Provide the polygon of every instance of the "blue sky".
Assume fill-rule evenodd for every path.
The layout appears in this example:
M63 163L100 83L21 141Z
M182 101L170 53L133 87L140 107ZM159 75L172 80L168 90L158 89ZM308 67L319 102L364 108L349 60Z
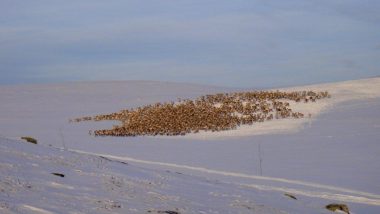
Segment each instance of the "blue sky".
M225 1L221 0L66 0L0 0L0 84L36 83L105 80L153 80L197 83L241 87L267 87L325 82L368 77L380 75L380 4L378 0L245 0Z

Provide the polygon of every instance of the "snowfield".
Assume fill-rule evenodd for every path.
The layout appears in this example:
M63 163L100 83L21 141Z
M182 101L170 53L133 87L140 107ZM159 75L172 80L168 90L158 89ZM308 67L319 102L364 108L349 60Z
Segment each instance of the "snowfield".
M2 138L0 142L0 213L39 213L43 214L54 213L168 213L172 211L180 213L303 213L329 213L323 208L330 200L315 199L299 195L298 201L282 195L287 191L270 191L251 186L223 182L213 179L209 179L192 176L172 170L148 170L127 162L110 159L101 156L87 155L66 151L51 147L39 146ZM50 173L62 173L65 177L54 176ZM380 203L380 198L372 202Z
M306 123L310 123L310 119L306 116L310 114L315 117L325 111L329 108L335 106L340 103L348 101L373 98L377 98L380 97L380 78L374 78L372 79L360 80L314 85L298 87L284 88L275 89L273 90L288 91L328 91L333 97L333 99L322 99L315 102L310 102L306 103L302 102L290 102L290 108L297 112L303 113L306 117L302 119L287 119L267 121L264 123L259 123L252 126L248 125L244 125L235 130L229 130L221 132L205 132L194 134L185 135L186 138L203 139L212 139L229 137L258 135L267 134L292 133L299 131Z
M69 118L115 112L124 109L157 102L174 101L178 98L193 98L205 94L244 90L177 83L140 81L77 83L38 85L0 86L0 213L210 213L332 213L323 207L330 203L344 203L348 205L352 213L380 213L380 207L380 96L380 77L360 80L278 89L291 91L298 90L328 91L333 97L313 103L291 103L291 108L306 114L312 113L312 118L275 120L222 132L209 132L171 137L136 137L130 138L90 136L87 131L112 127L112 122L95 122L69 123ZM33 136L39 143L35 145L19 140L21 136ZM298 200L287 197L285 193L293 194ZM50 173L63 173L65 177L56 176Z

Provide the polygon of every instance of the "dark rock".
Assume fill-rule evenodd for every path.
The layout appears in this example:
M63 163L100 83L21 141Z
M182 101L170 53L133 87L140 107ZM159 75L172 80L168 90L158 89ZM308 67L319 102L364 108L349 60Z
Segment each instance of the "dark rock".
M287 193L284 194L284 195L295 200L297 200L297 199L294 195Z
M330 204L326 206L326 210L327 209L334 212L337 211L342 211L348 214L350 214L348 206L344 204Z
M30 143L35 144L37 144L37 140L31 137L25 136L26 137L21 137L21 139L25 140Z
M61 177L65 177L65 175L60 173L50 173L53 175Z

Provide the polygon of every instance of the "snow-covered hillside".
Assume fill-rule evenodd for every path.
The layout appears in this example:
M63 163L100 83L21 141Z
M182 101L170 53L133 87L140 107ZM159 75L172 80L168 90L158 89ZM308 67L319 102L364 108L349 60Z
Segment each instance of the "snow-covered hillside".
M328 213L324 208L328 200L316 200L306 197L298 196L298 201L286 196L281 192L262 191L255 188L236 184L222 182L214 179L209 179L191 176L172 170L148 170L137 166L132 163L110 159L101 156L87 155L29 143L1 138L0 145L0 213L39 213L43 214L54 213L253 213ZM51 173L61 174L65 177L58 176Z
M175 211L182 213L260 213L329 213L323 207L329 203L338 202L347 204L353 213L380 213L380 144L380 78L288 88L282 90L304 90L329 91L333 97L320 102L291 106L297 110L314 115L310 119L273 121L224 132L172 137L139 137L129 138L107 137L95 137L88 135L88 131L112 126L112 122L99 122L69 123L69 119L81 116L107 113L160 101L174 101L178 98L193 98L204 94L239 90L233 89L186 84L136 81L114 82L74 83L45 85L0 86L0 150L0 212L27 213L134 213ZM21 136L32 136L38 140L38 146L19 141ZM298 200L287 197L283 193L292 193ZM65 177L58 177L50 173L64 173Z

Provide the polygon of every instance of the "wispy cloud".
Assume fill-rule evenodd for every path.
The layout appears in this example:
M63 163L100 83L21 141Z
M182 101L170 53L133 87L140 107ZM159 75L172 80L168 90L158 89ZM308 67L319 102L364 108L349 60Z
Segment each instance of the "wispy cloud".
M4 1L0 10L0 60L0 72L8 75L7 79L1 79L0 83L6 83L36 81L120 79L149 79L198 82L222 85L252 87L328 81L379 75L380 57L376 48L380 42L380 23L377 11L380 7L377 1L260 1L168 1L82 1L53 1L41 0L32 2L26 1L22 4L14 1Z

